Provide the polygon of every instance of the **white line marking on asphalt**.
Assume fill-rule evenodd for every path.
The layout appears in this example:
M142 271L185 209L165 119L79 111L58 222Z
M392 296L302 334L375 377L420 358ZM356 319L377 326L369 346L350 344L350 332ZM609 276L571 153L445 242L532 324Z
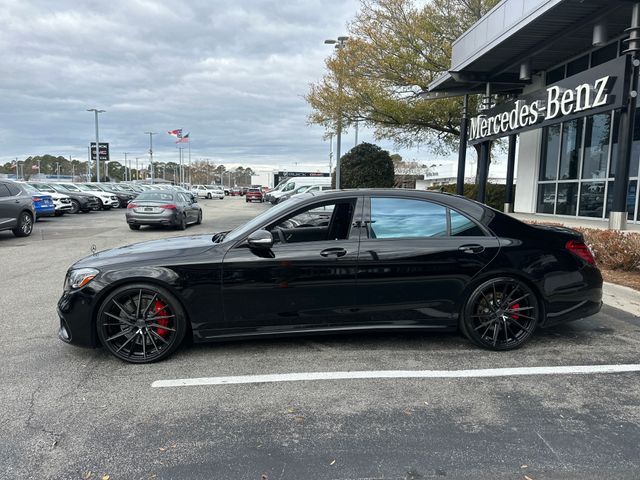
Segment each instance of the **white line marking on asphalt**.
M369 371L317 372L232 376L192 378L154 381L150 386L154 388L192 386L267 383L304 381L339 380L366 379L413 378L472 378L518 376L546 375L597 374L635 372L640 372L640 364L623 364L621 365L592 365L570 366L532 367L456 370L403 370Z

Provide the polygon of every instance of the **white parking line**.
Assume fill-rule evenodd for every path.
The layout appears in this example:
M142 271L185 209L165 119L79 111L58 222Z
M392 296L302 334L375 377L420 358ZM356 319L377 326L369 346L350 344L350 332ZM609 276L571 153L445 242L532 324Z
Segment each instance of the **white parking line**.
M157 388L192 386L266 383L305 381L338 380L404 378L469 378L519 376L544 375L598 374L632 372L640 372L640 364L624 364L620 365L592 365L570 366L531 367L460 370L399 370L365 371L321 372L310 372L296 373L209 377L153 381L150 387Z

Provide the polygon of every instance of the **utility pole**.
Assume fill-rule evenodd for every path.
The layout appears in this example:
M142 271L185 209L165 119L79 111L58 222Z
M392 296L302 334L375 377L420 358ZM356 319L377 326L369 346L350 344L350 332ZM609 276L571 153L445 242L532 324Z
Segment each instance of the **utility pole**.
M144 133L149 135L150 146L149 148L150 168L151 182L153 185L154 181L154 176L153 155L153 146L152 139L153 135L157 134L158 133L150 132L146 132Z
M124 177L125 181L129 181L131 180L130 176L130 172L129 170L129 175L127 175L128 168L127 165L127 154L130 152L124 152Z
M136 164L135 162L136 168L136 180L139 180L140 178L138 164L139 157L137 157L135 158Z

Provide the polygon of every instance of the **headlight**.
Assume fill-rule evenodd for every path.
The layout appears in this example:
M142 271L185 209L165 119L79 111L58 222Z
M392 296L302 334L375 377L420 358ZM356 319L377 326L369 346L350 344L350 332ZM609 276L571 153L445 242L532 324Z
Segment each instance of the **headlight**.
M77 289L82 287L86 285L92 281L99 272L97 269L89 268L81 268L69 271L67 276L65 285L65 289Z

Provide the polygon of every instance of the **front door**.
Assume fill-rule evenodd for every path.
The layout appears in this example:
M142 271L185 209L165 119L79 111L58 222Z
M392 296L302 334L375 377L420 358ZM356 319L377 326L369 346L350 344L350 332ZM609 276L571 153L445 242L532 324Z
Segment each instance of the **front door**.
M499 248L499 241L463 214L438 203L412 198L371 197L365 209L365 228L361 242L358 269L358 301L360 309L359 321L363 323L382 324L393 324L399 326L438 326L455 325L460 308L459 297L472 278L496 256Z
M223 291L225 318L228 328L235 332L256 330L261 331L273 331L297 329L311 329L325 326L330 323L340 322L352 315L355 296L357 260L360 229L352 226L362 212L362 200L355 197L316 202L292 213L265 228L272 233L275 240L273 247L266 251L254 251L243 241L227 252L223 262Z
M16 223L17 213L19 209L18 206L19 200L17 196L12 195L7 185L0 182L0 228L14 227Z

